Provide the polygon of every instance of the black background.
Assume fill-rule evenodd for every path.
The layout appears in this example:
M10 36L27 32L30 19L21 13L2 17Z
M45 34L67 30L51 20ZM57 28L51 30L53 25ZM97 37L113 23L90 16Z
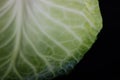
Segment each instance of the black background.
M89 80L93 79L98 80L102 80L107 79L105 80L111 79L116 80L120 80L120 43L119 45L120 37L120 33L119 35L120 29L119 30L120 22L119 13L120 9L119 5L119 0L99 0L99 1L101 12L103 19L103 28L98 36L98 38L94 45L92 47L87 53L79 64L75 66L75 69L69 74L65 76L62 76L58 77L55 79L53 80Z

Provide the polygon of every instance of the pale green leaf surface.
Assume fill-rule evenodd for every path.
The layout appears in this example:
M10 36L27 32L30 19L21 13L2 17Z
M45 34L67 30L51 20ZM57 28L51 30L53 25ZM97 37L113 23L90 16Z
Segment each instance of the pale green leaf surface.
M95 41L98 34L102 27L102 20L99 8L98 1L96 0L0 0L0 80L35 80L40 79L40 80L53 78L56 76L67 73L68 72L81 60L84 55L90 48Z

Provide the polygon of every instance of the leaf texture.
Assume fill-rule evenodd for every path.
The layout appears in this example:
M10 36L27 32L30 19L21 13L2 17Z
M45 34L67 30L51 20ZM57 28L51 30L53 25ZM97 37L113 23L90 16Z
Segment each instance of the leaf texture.
M98 34L102 27L102 19L100 14L99 5L97 0L0 0L0 80L36 80L40 79L41 80L54 78L55 76L66 73L74 67L74 65L78 63L83 56L89 49L95 41Z

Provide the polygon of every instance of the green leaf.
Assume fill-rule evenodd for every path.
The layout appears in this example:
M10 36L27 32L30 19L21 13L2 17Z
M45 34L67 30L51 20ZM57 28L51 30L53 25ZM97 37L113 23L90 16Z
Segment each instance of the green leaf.
M67 73L82 59L84 55L90 48L95 41L102 27L102 20L99 8L99 5L97 0L1 0L0 3L0 80L46 80L51 79L62 74L62 75Z

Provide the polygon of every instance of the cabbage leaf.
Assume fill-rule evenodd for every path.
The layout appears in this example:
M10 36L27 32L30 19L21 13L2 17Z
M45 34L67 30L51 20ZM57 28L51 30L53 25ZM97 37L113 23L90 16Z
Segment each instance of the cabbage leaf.
M100 31L102 27L102 20L99 8L99 5L97 0L0 0L0 80L46 80L51 79L59 75L62 75L67 73L81 60L85 53L89 50L96 39L98 34Z

